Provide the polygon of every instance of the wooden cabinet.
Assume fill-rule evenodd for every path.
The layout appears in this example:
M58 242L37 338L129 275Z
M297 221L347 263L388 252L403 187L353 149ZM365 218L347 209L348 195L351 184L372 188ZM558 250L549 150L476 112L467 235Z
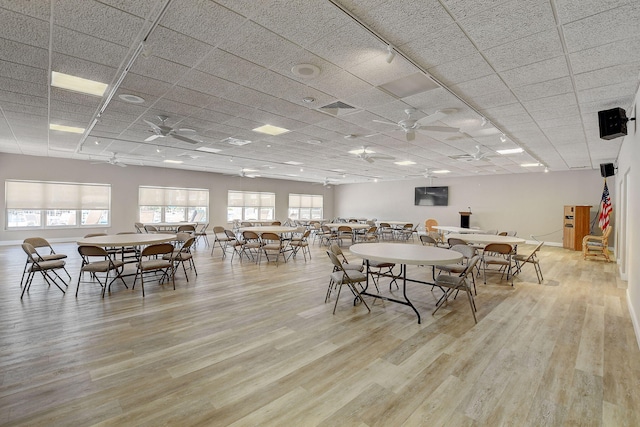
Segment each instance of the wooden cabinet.
M577 250L582 250L582 241L584 236L589 234L590 212L591 206L564 206L563 235L563 247L568 249Z

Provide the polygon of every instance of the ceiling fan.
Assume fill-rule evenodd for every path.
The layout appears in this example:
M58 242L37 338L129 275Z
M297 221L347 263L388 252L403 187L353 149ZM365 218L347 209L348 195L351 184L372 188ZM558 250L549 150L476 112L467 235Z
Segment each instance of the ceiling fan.
M483 160L492 156L490 151L482 152L480 146L476 144L476 151L472 153L467 153L459 155L451 156L452 160L453 159L464 161L476 161Z
M113 153L113 155L107 160L99 162L93 162L90 164L107 164L122 167L127 167L127 165L121 162L117 157L117 153Z
M378 154L374 151L370 149L366 146L364 146L359 149L349 151L349 153L354 154L359 158L364 160L370 163L374 163L375 160L380 159L393 160L395 157L384 155Z
M459 129L446 126L426 126L426 125L440 120L448 115L442 111L436 111L435 113L418 120L412 116L418 111L413 108L408 108L404 110L408 117L396 123L378 120L373 120L374 122L379 123L397 126L398 127L405 132L407 141L413 141L415 138L415 130L426 131L449 132L459 132Z
M175 129L171 127L166 125L165 121L170 117L162 115L157 116L161 123L159 125L144 119L142 120L151 127L153 134L144 140L145 142L149 142L159 138L170 136L181 141L193 144L197 144L203 142L181 134L178 132L187 133L191 133L195 135L195 131L191 129Z

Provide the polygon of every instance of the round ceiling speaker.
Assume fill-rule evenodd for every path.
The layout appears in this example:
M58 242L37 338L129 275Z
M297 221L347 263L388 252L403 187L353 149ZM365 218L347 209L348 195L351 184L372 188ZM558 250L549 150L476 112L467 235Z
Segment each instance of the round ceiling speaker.
M317 77L320 73L320 68L314 65L310 64L298 64L293 66L291 70L292 74L298 77L305 78L305 79Z
M132 94L120 94L118 97L125 102L137 104L144 103L145 101L143 98Z

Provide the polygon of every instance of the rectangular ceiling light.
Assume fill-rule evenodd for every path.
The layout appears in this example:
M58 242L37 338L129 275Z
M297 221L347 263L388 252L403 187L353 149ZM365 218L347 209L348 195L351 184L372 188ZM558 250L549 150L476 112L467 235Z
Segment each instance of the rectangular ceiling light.
M432 172L432 173L437 174L445 174L450 173L450 170L435 170L433 171Z
M221 140L224 144L225 142L232 145L241 146L246 145L251 143L253 141L246 140L230 137Z
M518 148L509 149L497 150L495 151L499 154L504 155L522 153L524 150L522 148L518 147Z
M394 164L402 166L412 165L416 164L415 162L407 160L403 161L394 162Z
M290 130L283 128L267 124L253 129L253 131L270 135L274 136L286 133L290 131Z
M389 82L377 87L397 98L403 98L427 91L439 88L439 85L430 78L421 72L417 72L408 76Z
M51 85L60 88L96 96L103 96L108 86L107 84L62 73L52 71Z
M183 162L184 161L173 160L167 159L162 162L166 163L177 164L182 164Z
M520 167L535 167L542 166L542 164L540 163L525 163L520 165L522 166Z
M305 163L294 161L288 161L284 162L285 164L297 166L302 165Z
M50 130L60 131L65 132L81 134L85 132L85 128L84 128L69 126L54 124L50 124L49 127Z
M219 149L217 149L203 146L196 149L196 151L199 151L211 153L216 153L222 151Z

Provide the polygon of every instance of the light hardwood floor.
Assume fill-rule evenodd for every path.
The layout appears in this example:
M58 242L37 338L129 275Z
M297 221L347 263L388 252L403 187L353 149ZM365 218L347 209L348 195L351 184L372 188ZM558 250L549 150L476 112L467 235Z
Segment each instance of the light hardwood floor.
M99 285L82 285L77 300L74 295L80 261L74 244L53 244L57 251L67 253L72 282L66 295L36 278L29 293L20 301L20 278L25 257L19 246L1 247L0 312L0 424L27 426L156 426L160 425L247 426L441 426L640 425L640 356L625 298L625 283L618 279L615 264L581 259L580 253L553 247L542 247L541 262L545 280L540 286L530 265L516 278L514 288L494 274L485 286L478 280L478 325L474 324L466 298L462 295L432 316L435 302L441 293L423 285L410 285L408 290L424 319L420 326L409 307L369 300L371 313L343 292L335 315L331 315L335 293L329 304L323 303L331 267L324 247L312 246L312 260L305 263L302 258L278 265L223 260L202 246L195 251L199 276L178 273L175 292L170 285L147 284L144 300L138 285L134 291L116 283L110 295L101 300ZM411 275L427 277L431 269L416 267L409 270Z

